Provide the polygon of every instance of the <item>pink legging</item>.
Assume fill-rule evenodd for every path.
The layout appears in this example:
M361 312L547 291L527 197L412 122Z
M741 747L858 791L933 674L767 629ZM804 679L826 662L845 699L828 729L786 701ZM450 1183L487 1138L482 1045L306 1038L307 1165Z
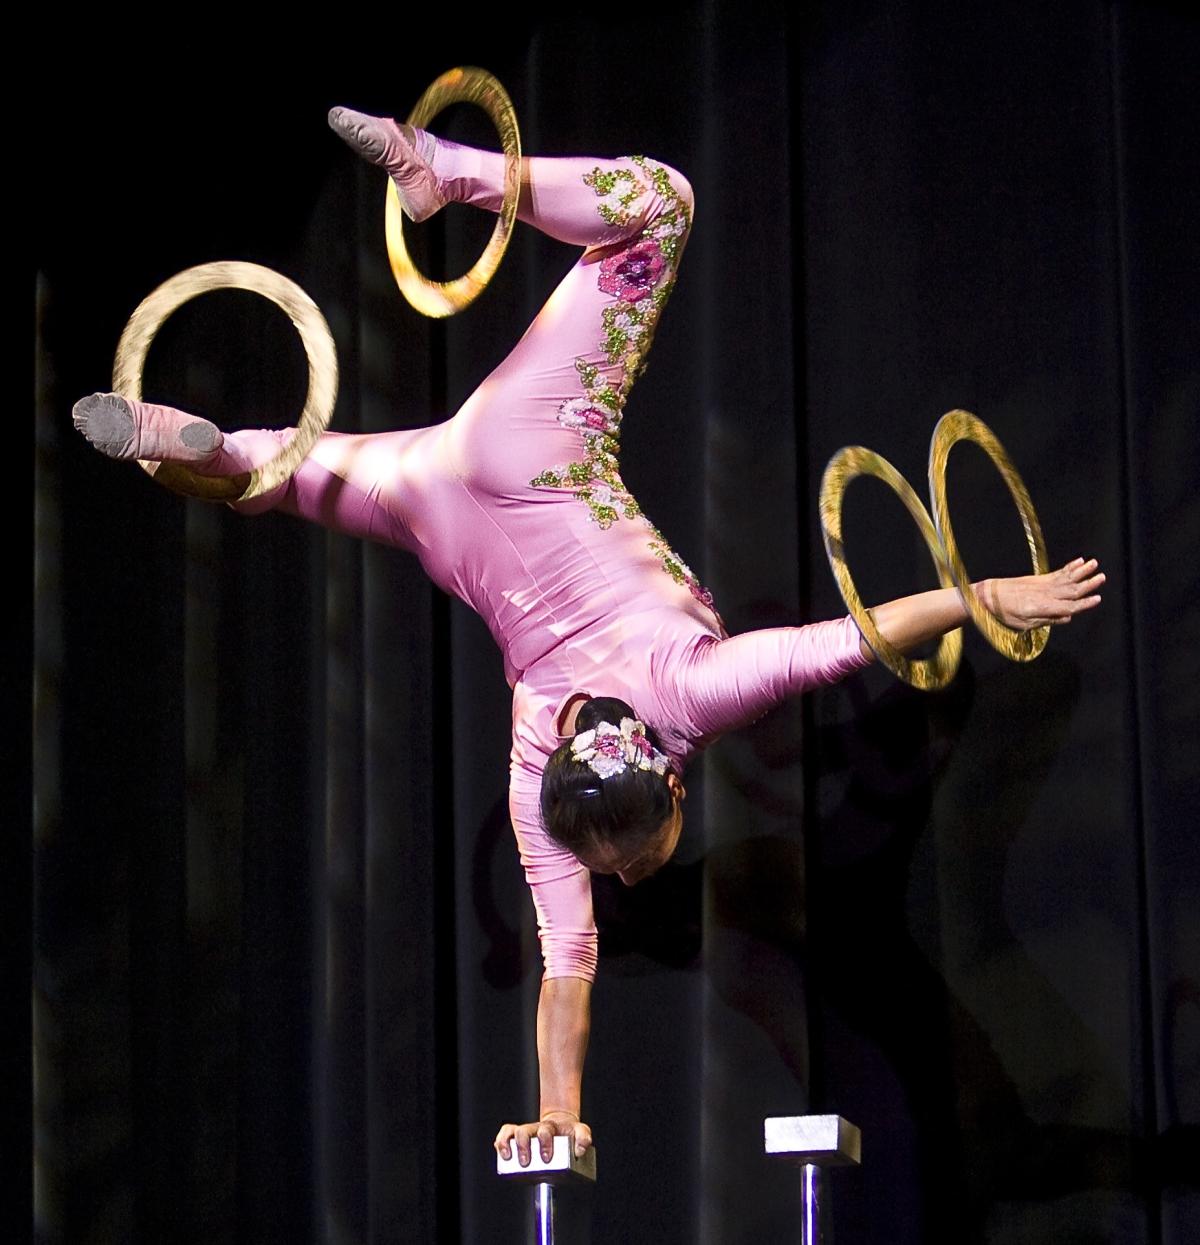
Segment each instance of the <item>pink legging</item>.
M640 368L690 227L693 200L690 184L677 172L643 159L524 158L518 216L555 239L586 248L503 363L492 373L452 419L430 427L364 435L324 433L290 481L268 495L234 506L247 514L277 508L348 534L372 538L417 552L435 580L447 587L470 536L446 531L447 511L439 506L439 484L447 475L470 479L478 496L488 502L529 496L531 482L549 469L581 459L579 432L618 422L623 401ZM496 212L500 207L504 157L439 140L434 166L445 197ZM195 469L209 475L237 474L269 460L290 431L250 430L226 434L223 449ZM606 383L616 399L589 416L587 399ZM582 421L575 427L559 418L564 402L578 401ZM586 367L596 369L590 386L584 383ZM614 488L606 471L603 486ZM611 274L601 279L598 265Z

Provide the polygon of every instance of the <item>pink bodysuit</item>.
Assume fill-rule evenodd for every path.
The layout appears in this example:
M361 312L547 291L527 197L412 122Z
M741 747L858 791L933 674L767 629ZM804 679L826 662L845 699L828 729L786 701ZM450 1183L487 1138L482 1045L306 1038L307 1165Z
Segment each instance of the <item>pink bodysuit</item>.
M253 512L272 507L414 552L433 581L481 614L500 648L513 697L510 810L525 873L535 901L546 977L594 977L597 947L588 870L543 831L539 813L540 778L548 755L563 741L557 730L562 709L575 693L620 697L656 729L676 768L724 732L749 723L786 698L866 665L852 619L727 637L706 592L639 510L618 473L619 431L626 395L641 369L691 225L692 189L677 172L638 157L618 160L529 159L520 216L555 238L587 247L511 353L452 418L436 426L365 436L326 433L290 481L272 495L238 507ZM502 158L440 141L432 166L447 198L498 209ZM198 469L209 474L236 474L273 456L286 432L227 433L223 450Z

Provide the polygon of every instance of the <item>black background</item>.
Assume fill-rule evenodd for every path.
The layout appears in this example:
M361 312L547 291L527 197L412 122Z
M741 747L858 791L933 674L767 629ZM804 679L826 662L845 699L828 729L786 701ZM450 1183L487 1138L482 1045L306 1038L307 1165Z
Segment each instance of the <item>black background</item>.
M676 293L625 421L625 480L708 585L732 630L839 613L814 514L821 467L842 443L882 452L921 490L929 432L945 409L974 409L999 434L1031 488L1054 560L1095 554L1110 577L1102 610L1055 634L1044 657L1018 669L968 634L965 667L947 692L921 696L877 670L807 698L710 751L689 776L688 826L677 864L630 892L596 879L603 952L585 1100L602 1171L593 1201L563 1210L576 1235L598 1241L778 1241L798 1234L796 1177L761 1157L763 1115L836 1110L864 1128L864 1167L835 1179L841 1241L1185 1242L1196 1231L1200 1062L1200 861L1196 845L1197 621L1197 20L1165 4L740 6L713 2L576 15L537 5L512 18L341 14L330 30L288 21L267 32L210 14L185 36L43 23L38 91L13 116L32 171L15 261L35 295L33 491L25 518L34 606L9 674L17 711L11 753L18 797L33 796L32 850L19 809L5 841L7 968L18 1039L10 1052L6 1162L42 1241L505 1241L522 1239L526 1199L489 1176L494 1128L535 1108L536 940L504 808L509 697L483 624L430 589L411 560L269 515L253 520L181 500L90 453L68 423L74 398L106 385L120 328L139 299L176 270L214 258L252 259L285 272L316 298L337 337L342 378L335 428L370 430L428 423L452 412L504 353L573 256L523 228L492 289L449 324L421 321L391 286L382 238L383 183L324 128L331 103L399 114L449 64L485 64L510 88L528 152L611 155L640 150L685 170L697 190L696 225ZM303 355L284 318L251 295L212 294L171 319L148 361L147 395L211 414L224 426L290 423L303 398ZM871 600L933 585L933 572L898 502L864 481L846 502L850 558ZM950 497L968 565L977 576L1021 570L1021 531L983 455L961 448L950 464ZM430 266L460 269L479 247L487 224L452 208L423 237ZM455 111L444 131L487 142L486 123Z

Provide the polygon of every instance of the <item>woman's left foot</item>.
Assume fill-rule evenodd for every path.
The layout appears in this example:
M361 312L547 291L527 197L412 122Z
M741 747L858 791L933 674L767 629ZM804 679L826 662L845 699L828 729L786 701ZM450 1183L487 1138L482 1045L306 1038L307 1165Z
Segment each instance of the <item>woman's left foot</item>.
M223 444L223 433L208 421L174 409L135 401L114 393L97 393L77 401L72 410L73 424L95 448L107 456L121 460L136 459L198 463L209 459Z
M394 182L404 213L415 222L424 220L436 213L446 203L431 165L436 142L432 135L408 125L398 125L393 119L373 116L342 107L334 107L328 114L329 125L344 141L368 161L386 170Z

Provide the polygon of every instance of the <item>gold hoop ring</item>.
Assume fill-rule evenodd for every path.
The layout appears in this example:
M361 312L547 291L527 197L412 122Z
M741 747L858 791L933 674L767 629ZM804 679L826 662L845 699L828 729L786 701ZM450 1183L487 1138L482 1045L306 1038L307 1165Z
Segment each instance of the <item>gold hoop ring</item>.
M148 349L165 320L182 305L200 294L221 289L243 289L270 299L286 313L300 335L308 361L309 381L305 404L294 436L270 461L248 473L230 477L203 476L178 463L157 463L139 459L139 465L160 483L180 494L205 500L229 502L249 499L267 493L289 479L331 420L337 396L338 370L335 344L331 332L317 305L297 284L270 268L247 262L223 261L199 265L180 272L153 291L135 310L122 332L114 361L113 390L136 400L142 397L142 376Z
M1047 552L1041 528L1028 491L1008 454L988 426L971 413L955 409L943 416L937 424L931 442L929 464L930 495L939 539L959 593L972 619L989 643L1001 654L1015 661L1026 662L1034 659L1044 650L1049 636L1049 624L1022 632L1009 628L985 607L974 590L955 539L949 515L945 484L946 465L950 450L958 441L969 440L980 446L989 456L1006 484L1020 515L1035 574L1043 574L1049 569Z
M881 663L904 681L921 690L936 690L948 685L959 667L963 643L961 626L943 635L932 658L912 660L889 643L880 633L869 610L863 604L846 563L842 534L841 513L845 490L850 481L861 475L875 476L894 491L911 515L932 554L941 584L949 589L956 586L931 517L911 486L885 458L863 447L845 447L837 452L826 467L822 480L819 505L824 542L831 567L844 601L861 632Z
M506 251L516 219L520 187L521 149L519 132L513 103L501 83L487 71L473 67L459 67L445 72L426 89L407 118L406 124L424 129L437 114L453 103L466 102L482 107L497 128L505 160L503 201L492 234L482 254L468 272L448 282L436 282L424 276L410 259L403 233L403 215L394 183L388 182L385 227L390 266L400 291L415 309L428 316L438 318L455 314L470 305L490 282Z

